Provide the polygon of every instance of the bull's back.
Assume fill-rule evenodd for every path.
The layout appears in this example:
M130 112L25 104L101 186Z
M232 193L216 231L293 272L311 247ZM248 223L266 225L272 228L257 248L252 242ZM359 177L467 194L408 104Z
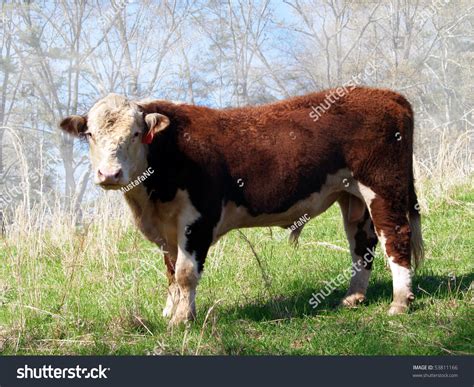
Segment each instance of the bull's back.
M359 175L370 172L364 166L370 165L371 149L378 148L382 157L384 148L397 140L396 133L400 130L399 123L412 112L409 103L401 96L388 90L357 88L329 104L327 98L331 90L290 99L267 105L234 109L215 110L211 117L208 109L202 110L210 117L208 125L201 120L192 129L198 136L190 135L198 141L189 141L189 146L202 149L194 151L193 157L208 157L201 162L207 167L218 169L212 172L220 182L226 181L225 194L229 199L245 206L255 213L272 213L284 211L295 203L322 189L328 177L344 169L349 169ZM318 115L311 113L321 107L325 107L324 112ZM209 165L211 157L216 162Z
M363 153L373 145L384 146L390 122L398 122L400 112L396 111L398 94L389 91L373 89L357 89L333 103L319 117L312 113L319 106L329 106L324 103L326 93L317 93L255 108L234 109L222 112L216 144L225 161L226 169L231 181L240 183L242 189L234 193L245 204L257 211L272 212L285 210L296 200L300 200L316 192L320 192L328 177L345 168L357 168L364 161L359 158L369 157ZM393 115L388 114L392 109Z

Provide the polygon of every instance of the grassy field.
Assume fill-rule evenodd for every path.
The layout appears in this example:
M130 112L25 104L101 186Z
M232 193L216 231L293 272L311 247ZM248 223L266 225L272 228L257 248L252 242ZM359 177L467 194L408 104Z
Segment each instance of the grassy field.
M117 225L110 219L106 230L93 226L63 235L46 227L39 238L30 232L20 240L0 239L0 353L9 354L228 354L236 355L271 354L305 355L398 354L429 355L474 353L473 272L474 256L473 187L458 189L452 200L430 203L428 214L422 218L427 259L417 274L414 285L416 299L410 314L392 317L386 315L391 299L391 276L378 250L366 304L356 309L340 309L338 304L347 287L340 287L315 310L308 303L312 293L320 290L329 281L349 267L350 259L339 210L336 206L305 227L296 250L287 243L284 231L269 228L243 230L259 257L260 265L242 234L236 231L226 235L211 251L197 295L198 319L188 327L169 328L161 313L165 299L166 283L162 258L157 249L143 239L133 227Z

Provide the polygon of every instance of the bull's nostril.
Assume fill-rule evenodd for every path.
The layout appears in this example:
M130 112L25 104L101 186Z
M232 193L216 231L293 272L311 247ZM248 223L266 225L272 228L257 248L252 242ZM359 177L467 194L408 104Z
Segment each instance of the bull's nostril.
M117 184L120 180L120 179L123 175L122 169L121 168L110 171L110 170L105 169L98 169L98 179L100 182L100 184L104 185Z

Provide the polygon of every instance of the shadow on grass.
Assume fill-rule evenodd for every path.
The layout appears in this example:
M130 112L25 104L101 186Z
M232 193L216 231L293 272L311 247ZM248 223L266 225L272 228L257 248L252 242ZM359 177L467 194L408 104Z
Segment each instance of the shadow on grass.
M322 288L303 288L299 293L292 296L275 295L268 302L254 302L223 309L231 319L247 319L255 321L264 321L302 317L334 311L339 308L340 302L345 295L346 289L337 289L330 293L314 310L309 302L314 293L318 293ZM448 276L432 275L419 276L414 278L413 287L417 299L429 297L434 302L448 299L459 298L459 293L467 291L474 278L474 272L452 280ZM386 303L388 308L392 298L392 281L378 281L369 284L365 305L381 303ZM426 307L426 303L419 303L415 302L412 310L422 310ZM359 307L364 309L364 304Z

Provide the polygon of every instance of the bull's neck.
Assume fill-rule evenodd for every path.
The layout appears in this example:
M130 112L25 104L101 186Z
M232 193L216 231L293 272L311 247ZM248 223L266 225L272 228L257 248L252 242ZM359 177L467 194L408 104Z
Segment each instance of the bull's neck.
M151 203L150 199L149 199L147 191L143 184L138 184L140 185L135 186L124 192L124 196L135 217L141 217L144 211Z

